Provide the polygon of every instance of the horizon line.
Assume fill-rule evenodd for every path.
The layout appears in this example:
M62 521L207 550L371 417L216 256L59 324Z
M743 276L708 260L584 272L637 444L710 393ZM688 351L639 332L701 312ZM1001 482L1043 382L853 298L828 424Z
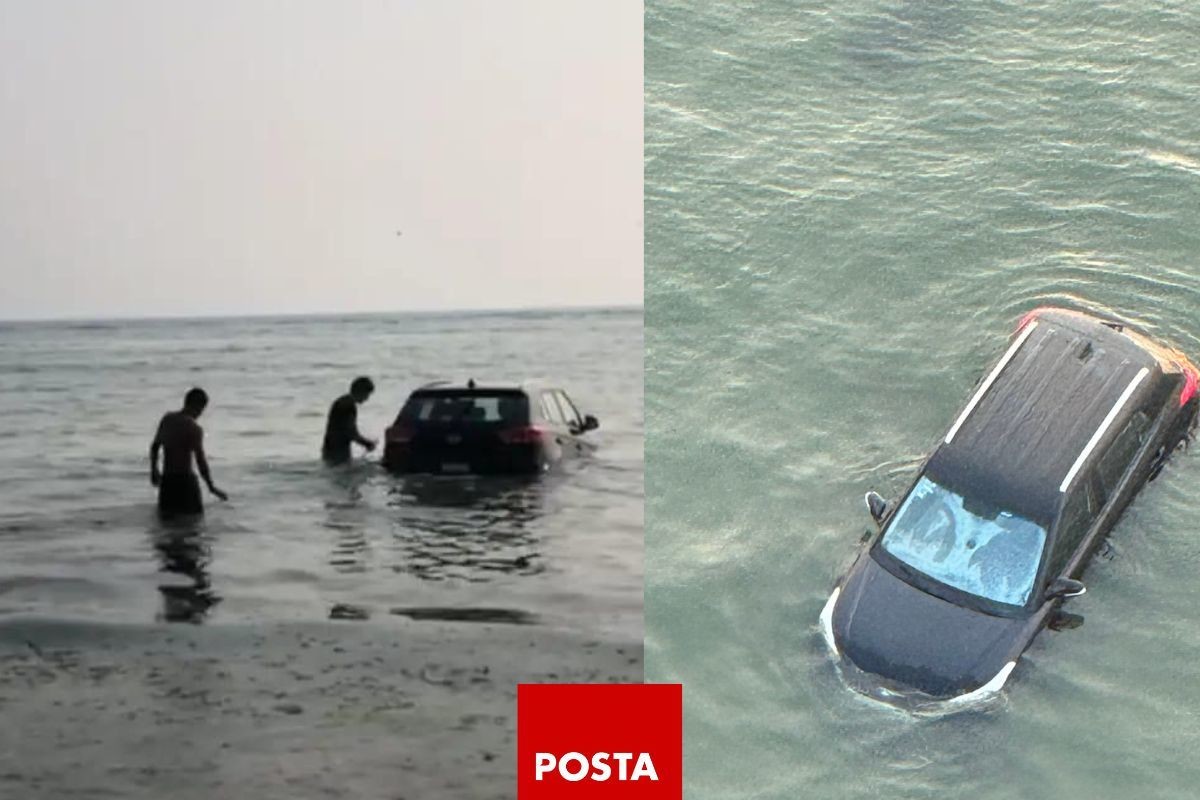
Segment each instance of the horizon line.
M322 318L379 316L388 315L425 316L459 314L510 314L526 312L585 311L644 311L644 303L589 305L544 305L530 306L427 309L385 309L342 311L332 310L316 311L238 312L234 313L212 312L169 314L137 314L110 316L60 316L0 317L0 325L17 324L72 323L76 324L126 322L181 321L294 318L311 317Z

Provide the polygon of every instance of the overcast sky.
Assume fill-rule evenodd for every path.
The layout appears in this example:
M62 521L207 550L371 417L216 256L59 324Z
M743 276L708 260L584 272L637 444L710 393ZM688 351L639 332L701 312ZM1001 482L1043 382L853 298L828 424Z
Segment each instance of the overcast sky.
M629 0L433 0L218 2L0 0L0 318L90 317L492 308L642 304L642 8Z

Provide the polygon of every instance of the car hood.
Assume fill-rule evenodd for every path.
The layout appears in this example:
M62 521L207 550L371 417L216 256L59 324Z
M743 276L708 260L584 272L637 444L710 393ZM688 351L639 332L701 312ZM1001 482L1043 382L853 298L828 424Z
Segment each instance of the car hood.
M867 553L858 559L844 583L832 615L833 636L840 651L859 669L936 697L950 697L975 690L992 679L1021 650L1027 625L1025 619L998 617L956 605L911 586L882 567Z

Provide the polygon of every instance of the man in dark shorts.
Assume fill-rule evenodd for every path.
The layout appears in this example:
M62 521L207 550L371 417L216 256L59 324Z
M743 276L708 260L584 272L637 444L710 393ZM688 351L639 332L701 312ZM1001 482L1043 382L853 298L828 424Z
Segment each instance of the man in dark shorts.
M222 500L228 500L227 495L216 487L212 480L203 447L203 431L197 420L207 405L208 395L200 388L193 388L186 394L183 408L179 411L169 412L162 417L150 448L151 483L158 488L158 510L162 517L203 514L203 506L199 482L192 468L193 456L200 474L211 493ZM159 449L163 450L163 466L160 473L158 463Z
M374 386L370 378L363 376L355 379L351 384L349 393L338 398L332 405L329 412L322 450L323 459L328 463L337 464L348 462L351 458L351 443L356 442L370 452L375 448L376 442L365 437L357 430L357 406L367 400L373 392Z

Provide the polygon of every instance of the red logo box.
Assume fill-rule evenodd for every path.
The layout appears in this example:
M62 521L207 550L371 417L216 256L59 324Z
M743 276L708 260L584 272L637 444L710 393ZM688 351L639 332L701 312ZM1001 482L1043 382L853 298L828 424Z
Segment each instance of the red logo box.
M587 800L595 798L624 798L628 800L682 800L682 686L678 684L519 684L517 692L517 788L519 800Z

